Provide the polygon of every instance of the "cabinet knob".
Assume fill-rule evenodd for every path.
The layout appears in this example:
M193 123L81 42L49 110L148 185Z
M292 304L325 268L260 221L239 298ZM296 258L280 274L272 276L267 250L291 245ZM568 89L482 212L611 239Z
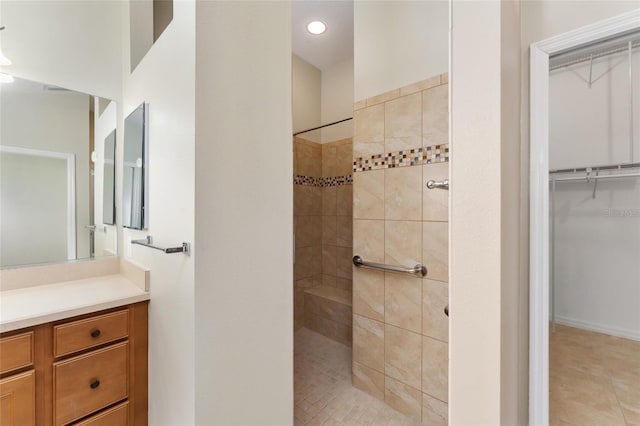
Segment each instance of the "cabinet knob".
M96 379L90 383L90 387L91 389L95 389L99 387L100 383L100 381Z
M91 331L90 334L92 338L96 338L100 336L101 332L100 329L95 329Z

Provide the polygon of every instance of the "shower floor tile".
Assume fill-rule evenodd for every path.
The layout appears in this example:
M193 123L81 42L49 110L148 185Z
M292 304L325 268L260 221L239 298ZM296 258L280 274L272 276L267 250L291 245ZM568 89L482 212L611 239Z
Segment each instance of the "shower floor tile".
M565 326L557 325L555 333L550 332L550 378L549 382L550 404L550 425L592 426L640 425L640 342Z
M295 333L294 391L295 395L295 425L368 425L411 426L420 425L416 421L396 411L381 401L353 387L351 381L351 348L303 327Z

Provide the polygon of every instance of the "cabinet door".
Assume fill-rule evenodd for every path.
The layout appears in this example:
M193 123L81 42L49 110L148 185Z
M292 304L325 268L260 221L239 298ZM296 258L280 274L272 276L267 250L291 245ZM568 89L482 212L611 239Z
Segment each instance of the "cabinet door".
M25 373L19 374L0 380L0 425L5 426L31 426L35 424L35 372L32 370Z

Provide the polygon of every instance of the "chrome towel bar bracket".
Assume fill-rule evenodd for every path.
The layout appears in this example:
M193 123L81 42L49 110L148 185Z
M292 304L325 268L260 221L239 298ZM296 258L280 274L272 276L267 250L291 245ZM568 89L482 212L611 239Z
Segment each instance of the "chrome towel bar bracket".
M176 253L183 253L190 256L190 243L184 242L183 241L182 246L178 247L172 247L166 248L160 247L153 245L153 240L151 236L147 236L145 239L135 240L131 240L131 244L134 244L143 246L162 251L167 254Z
M353 264L358 267L363 267L388 271L402 273L406 273L423 277L427 275L427 270L425 266L421 264L418 264L411 268L408 268L391 265L377 263L365 261L358 255L353 256Z
M430 189L441 189L448 190L449 188L449 181L450 180L446 179L442 181L429 180L426 184L427 188Z

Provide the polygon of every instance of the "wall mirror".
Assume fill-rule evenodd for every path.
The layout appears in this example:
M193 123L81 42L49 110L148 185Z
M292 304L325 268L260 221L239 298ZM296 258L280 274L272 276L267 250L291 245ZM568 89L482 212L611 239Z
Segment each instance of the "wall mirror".
M103 223L106 224L115 225L115 171L116 139L116 131L115 129L104 139L103 174Z
M122 204L123 218L123 227L137 229L146 229L148 224L147 207L148 187L147 171L148 135L147 127L148 121L148 106L144 103L138 107L125 119L124 128L123 192L123 200Z
M105 212L115 210L113 195L105 197L105 190L112 191L113 183L104 182L105 176L114 175L115 159L108 137L112 132L114 149L117 102L42 83L16 78L12 84L0 84L0 267L54 262L117 255L117 232L112 215L106 218ZM112 152L108 159L104 154L108 151Z

